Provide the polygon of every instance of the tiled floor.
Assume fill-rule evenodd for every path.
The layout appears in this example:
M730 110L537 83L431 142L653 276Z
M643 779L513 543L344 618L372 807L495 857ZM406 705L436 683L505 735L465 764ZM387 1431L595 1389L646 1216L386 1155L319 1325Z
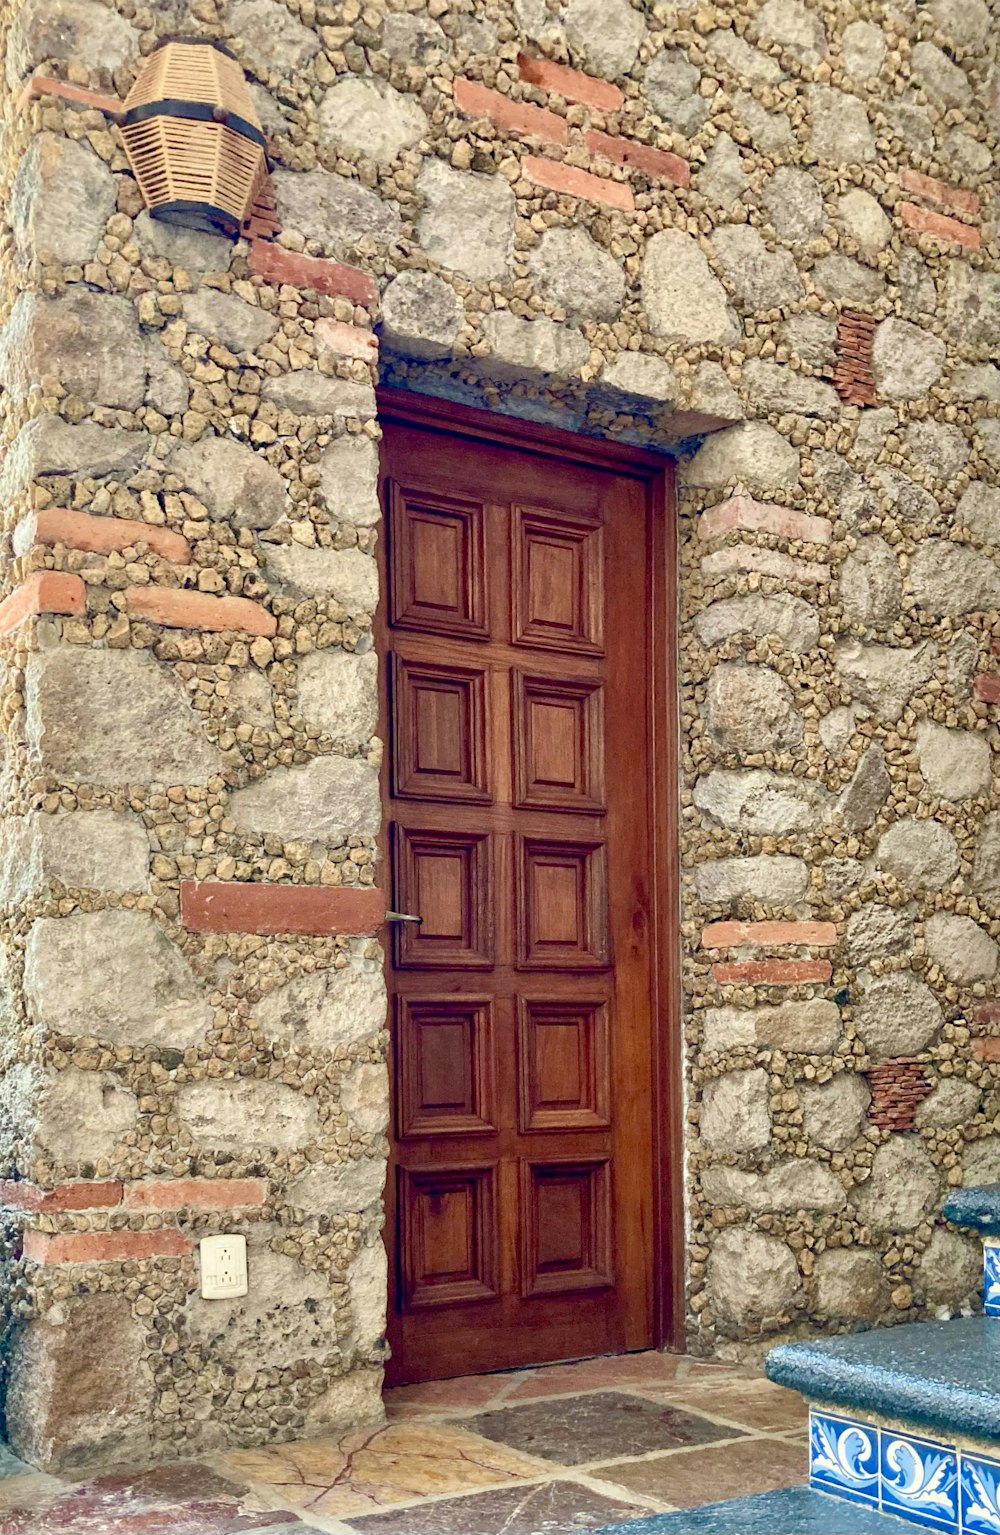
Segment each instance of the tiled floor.
M135 1473L110 1474L73 1485L0 1463L0 1535L327 1535L568 1535L649 1514L791 1485L806 1479L806 1410L791 1392L726 1366L648 1353L404 1388L386 1394L387 1426L280 1446L213 1456L207 1461Z

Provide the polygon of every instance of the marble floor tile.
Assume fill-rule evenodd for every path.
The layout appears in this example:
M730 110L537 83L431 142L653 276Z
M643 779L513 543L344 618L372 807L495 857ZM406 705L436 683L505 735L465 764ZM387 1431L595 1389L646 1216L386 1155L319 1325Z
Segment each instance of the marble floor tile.
M586 1391L607 1387L670 1385L676 1381L721 1377L736 1373L732 1367L711 1362L696 1361L684 1356L653 1351L636 1354L589 1359L562 1365L546 1366L518 1373L506 1394L506 1401L518 1401L564 1393Z
M718 1380L701 1378L673 1385L662 1392L655 1388L643 1388L643 1394L670 1404L725 1419L757 1433L779 1433L808 1427L808 1408L799 1394L762 1378L745 1379L725 1378Z
M521 1380L521 1372L513 1373L501 1373L428 1382L386 1390L382 1395L388 1418L396 1418L434 1414L446 1416L449 1412L488 1407Z
M808 1479L807 1457L800 1446L777 1439L741 1438L708 1450L700 1449L614 1464L593 1473L606 1482L621 1487L625 1495L630 1491L660 1500L666 1504L686 1508L803 1483Z
M388 1513L350 1520L350 1527L361 1535L539 1535L564 1535L643 1515L648 1510L626 1498L614 1499L569 1480L557 1480L424 1503Z
M57 1484L56 1490L38 1492L29 1485L33 1478L24 1478L26 1498L20 1503L14 1499L0 1513L0 1535L241 1535L252 1532L262 1535L283 1535L291 1523L297 1535L308 1535L291 1510L264 1509L254 1495L223 1479L205 1465L190 1462L133 1473L111 1473L69 1486Z
M414 1419L337 1438L324 1438L256 1450L233 1452L218 1459L229 1472L278 1493L283 1504L306 1513L340 1519L431 1496L534 1479L547 1468L542 1461L468 1431L467 1424L424 1423Z
M478 1435L559 1465L580 1465L618 1456L707 1443L735 1436L740 1430L715 1424L693 1413L636 1395L606 1390L574 1397L512 1406L465 1420L465 1426Z

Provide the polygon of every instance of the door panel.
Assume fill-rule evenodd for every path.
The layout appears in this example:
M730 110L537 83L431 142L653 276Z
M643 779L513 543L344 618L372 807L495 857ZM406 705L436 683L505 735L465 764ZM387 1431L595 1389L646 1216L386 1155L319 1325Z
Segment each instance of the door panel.
M649 912L651 780L648 726L649 513L643 480L536 452L485 443L440 428L389 423L383 447L387 599L383 622L387 851L392 906L423 920L394 928L387 972L393 1006L394 1166L386 1233L393 1265L389 1380L402 1382L647 1346L653 1342L653 978Z

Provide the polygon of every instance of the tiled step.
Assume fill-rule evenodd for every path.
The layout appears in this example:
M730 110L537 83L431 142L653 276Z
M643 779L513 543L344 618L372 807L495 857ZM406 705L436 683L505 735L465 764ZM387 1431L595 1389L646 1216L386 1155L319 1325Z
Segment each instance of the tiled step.
M954 1225L979 1232L984 1240L984 1282L983 1307L985 1316L1000 1317L1000 1183L954 1190L944 1203L942 1214Z
M839 1501L804 1486L796 1486L753 1496L720 1502L606 1527L596 1535L905 1535L913 1526L876 1510Z
M970 1317L876 1329L862 1334L783 1345L772 1350L765 1365L771 1379L801 1392L810 1402L810 1480L812 1488L950 1535L1000 1535L1000 1318Z

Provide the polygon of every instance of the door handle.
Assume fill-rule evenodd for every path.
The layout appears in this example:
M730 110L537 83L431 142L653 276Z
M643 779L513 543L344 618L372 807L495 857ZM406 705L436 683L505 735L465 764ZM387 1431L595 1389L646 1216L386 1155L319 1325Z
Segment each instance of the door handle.
M423 920L422 916L403 913L390 910L385 912L385 921L399 923L421 924Z

